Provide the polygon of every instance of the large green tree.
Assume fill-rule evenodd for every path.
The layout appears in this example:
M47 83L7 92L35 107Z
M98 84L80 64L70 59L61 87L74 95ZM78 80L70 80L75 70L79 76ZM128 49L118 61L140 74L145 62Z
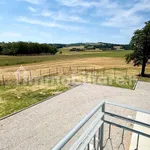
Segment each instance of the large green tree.
M141 76L145 76L145 69L149 59L150 59L150 21L149 21L147 22L146 22L144 27L141 29L139 29L135 31L130 43L132 48L133 48L134 52L130 54L129 53L126 57L126 62L128 63L132 61L133 61L134 66L137 66L142 65L141 74Z

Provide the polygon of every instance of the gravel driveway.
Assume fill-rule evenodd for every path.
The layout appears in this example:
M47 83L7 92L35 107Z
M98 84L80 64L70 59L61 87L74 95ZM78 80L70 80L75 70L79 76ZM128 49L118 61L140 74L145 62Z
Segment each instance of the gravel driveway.
M103 86L85 83L70 90L66 92L52 98L35 106L32 107L12 116L0 121L0 150L49 150L56 145L58 141L64 137L68 132L71 129L90 111L99 103L103 100L107 99L107 100L115 102L122 104L128 105L145 110L150 111L150 83L142 82L138 82L137 86L135 90L124 89L107 86ZM128 115L125 111L120 113ZM129 112L130 115L134 115L133 114Z

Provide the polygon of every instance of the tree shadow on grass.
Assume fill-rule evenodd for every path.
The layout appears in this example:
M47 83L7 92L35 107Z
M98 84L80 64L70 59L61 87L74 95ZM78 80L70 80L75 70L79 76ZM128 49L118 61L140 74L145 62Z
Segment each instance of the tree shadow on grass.
M150 74L146 74L143 76L141 76L140 74L138 75L139 77L150 78Z
M140 81L150 82L150 74L145 74L144 76L138 75Z

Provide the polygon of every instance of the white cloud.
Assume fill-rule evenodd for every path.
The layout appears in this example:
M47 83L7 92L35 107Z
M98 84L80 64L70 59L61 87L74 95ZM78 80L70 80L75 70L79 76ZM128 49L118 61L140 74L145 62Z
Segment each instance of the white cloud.
M139 25L144 22L144 17L137 13L140 12L145 12L149 11L150 13L150 1L148 0L141 0L135 4L130 8L128 9L124 9L120 7L122 6L117 5L117 6L115 10L115 14L113 10L112 12L113 13L111 13L109 18L103 23L103 25L117 27L126 27L135 26Z
M150 12L150 1L148 0L137 0L133 3L127 4L129 3L124 3L124 5L118 1L106 0L93 0L89 1L85 0L56 0L62 5L64 5L70 7L77 9L76 7L80 7L88 9L92 7L94 7L94 9L90 15L91 17L95 16L100 17L104 17L105 19L105 21L103 21L102 25L121 28L126 27L135 26L140 25L145 21L143 16L142 16L136 13L141 12ZM59 15L58 18L59 20ZM62 16L61 18L63 18Z
M22 22L34 25L39 25L44 27L48 27L59 28L67 30L79 30L82 28L80 27L72 26L60 24L53 22L45 22L44 20L44 22L40 20L31 19L26 17L22 17L22 16L18 18L17 19L17 20Z
M52 12L47 10L43 10L45 11L41 12L40 16L41 14L41 16L50 17L55 20L63 21L72 22L86 23L89 21L85 21L87 20L81 18L81 17L74 15L70 15L64 12L60 11L56 12Z
M27 2L31 4L40 4L44 1L42 0L20 0L18 1L23 1Z
M35 12L38 11L34 8L30 6L28 8L31 12Z
M150 1L148 0L140 0L140 1L136 3L132 9L130 11L133 13L140 12L138 11L150 12Z
M121 28L120 30L120 34L124 35L125 36L131 37L133 34L134 31L135 33L135 30L143 28L143 25L139 25L139 26L130 27L126 28Z
M53 16L53 12L51 12L47 10L43 10L40 15L43 16L48 17Z
M20 33L12 32L2 32L4 33L0 33L0 36L5 37L20 37L22 35Z
M116 15L110 18L103 23L103 25L107 26L118 27L123 27L121 28L132 26L136 26L136 25L141 23L142 21L142 17L134 15L135 14L129 14L125 12L123 14L123 11L121 15Z
M123 3L119 1L111 0L90 0L92 1L84 0L56 0L60 3L58 4L64 5L70 7L74 10L77 11L78 8L84 8L85 12L92 8L93 8L90 14L91 20L93 16L94 17L98 17L101 22L100 25L106 26L109 27L115 27L119 29L117 30L120 30L121 37L124 33L127 36L131 36L134 31L138 28L141 28L146 20L145 16L140 14L142 13L140 12L150 12L150 0L136 0L132 3ZM65 18L64 16L62 17L62 15L57 15L58 17L58 19L63 18ZM106 18L105 19L105 20L102 19Z
M80 6L89 8L90 7L95 7L93 6L97 7L103 5L108 4L109 0L103 0L93 1L79 0L57 0L60 4L71 7Z
M128 7L123 6L118 4L116 5L116 9L105 9L101 11L105 12L103 11L107 12L105 14L106 19L101 24L108 27L117 27L120 32L121 37L122 35L129 38L133 35L133 33L136 29L140 29L144 26L144 22L147 21L144 14L143 16L141 13L144 12L150 12L150 1L148 0L139 0L137 1Z
M117 0L54 0L57 1L57 6L53 8L53 3L50 2L50 0L17 0L20 1L25 1L32 4L45 4L43 5L39 5L38 9L34 9L37 8L33 5L29 5L34 7L28 7L28 9L32 12L36 12L33 16L40 19L36 19L28 17L20 17L16 20L33 25L39 25L43 27L60 28L60 29L69 30L80 30L80 33L82 28L82 27L74 25L73 23L89 23L87 27L83 31L85 32L87 28L89 32L93 27L97 30L99 29L97 28L107 29L103 27L105 27L109 28L110 32L114 29L112 28L116 28L118 35L112 36L112 38L117 39L123 39L127 37L130 38L135 30L143 26L145 21L148 21L145 19L149 19L148 13L150 12L150 0L133 0L133 1L129 3L130 0L123 1ZM110 28L108 27L114 27ZM66 6L68 7L63 7Z

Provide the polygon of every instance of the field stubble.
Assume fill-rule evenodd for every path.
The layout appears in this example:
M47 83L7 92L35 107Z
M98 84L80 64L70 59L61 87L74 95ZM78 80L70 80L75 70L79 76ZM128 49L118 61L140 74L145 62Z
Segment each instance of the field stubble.
M51 82L51 79L56 78L63 79L64 82L66 77L66 80L70 80L70 84L73 80L80 83L85 82L85 78L92 74L92 78L90 77L87 82L95 82L99 76L103 78L104 77L106 81L111 78L111 84L105 84L119 87L132 88L134 83L128 84L131 76L136 78L140 71L141 67L133 67L132 64L126 64L124 57L120 58L116 57L99 57L95 55L89 58L85 57L81 58L79 54L79 58L73 56L73 59L60 59L48 61L41 62L39 63L23 64L21 68L23 68L23 72L27 72L29 81L32 80L31 84L24 85L20 84L16 85L17 80L17 84L22 80L22 71L19 71L21 65L7 66L0 67L0 85L3 81L3 76L6 83L5 87L0 86L0 117L4 116L41 101L49 96L56 95L54 94L60 93L68 89L70 85L66 84L64 85L60 83L56 84L45 84L45 80L41 80L44 76L47 80L47 83ZM125 84L120 86L115 80L120 77L123 77ZM15 80L15 85L8 85L6 84L12 81L13 84ZM150 63L147 67L147 72L150 72ZM36 82L32 81L35 79ZM19 82L18 81L19 78Z

